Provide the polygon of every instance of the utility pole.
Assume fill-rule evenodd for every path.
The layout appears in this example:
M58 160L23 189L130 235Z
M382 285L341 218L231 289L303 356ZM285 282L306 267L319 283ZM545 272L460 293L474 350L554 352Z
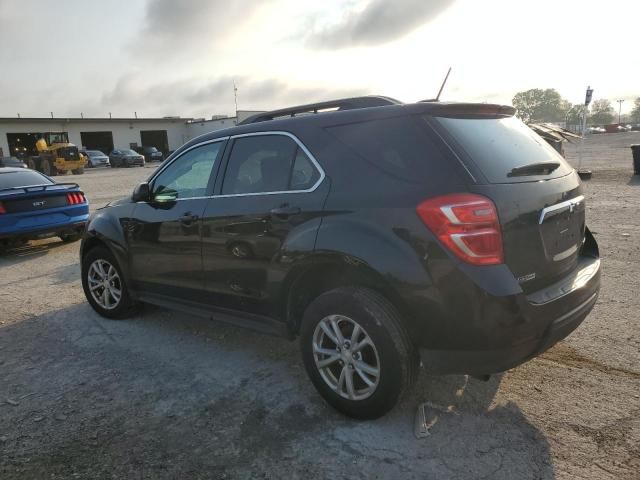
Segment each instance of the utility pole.
M237 87L235 83L235 78L233 81L234 95L235 111L236 123L237 121L238 114L237 95L237 91L238 91Z
M618 124L622 123L621 122L621 111L622 105L625 100L623 99L618 99L617 101L619 104L619 113Z

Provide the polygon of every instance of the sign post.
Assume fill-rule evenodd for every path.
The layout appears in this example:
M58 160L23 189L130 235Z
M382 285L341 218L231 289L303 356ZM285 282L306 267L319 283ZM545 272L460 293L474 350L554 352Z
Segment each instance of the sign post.
M582 168L582 164L584 144L584 139L586 135L586 125L589 108L592 99L593 91L589 85L586 90L585 99L581 130L581 138L579 152L579 161L578 165L577 172L581 179L585 180L590 179L592 175L592 171Z

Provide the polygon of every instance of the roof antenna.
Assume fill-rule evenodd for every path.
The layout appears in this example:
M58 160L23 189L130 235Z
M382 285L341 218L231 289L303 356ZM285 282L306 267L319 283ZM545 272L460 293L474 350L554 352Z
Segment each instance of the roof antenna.
M439 101L440 96L442 92L449 77L449 75L451 71L451 67L449 67L448 71L445 77L438 93L435 99L436 102Z

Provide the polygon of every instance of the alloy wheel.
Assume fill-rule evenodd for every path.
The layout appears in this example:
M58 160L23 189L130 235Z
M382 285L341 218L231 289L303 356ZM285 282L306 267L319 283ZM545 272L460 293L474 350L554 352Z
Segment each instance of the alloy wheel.
M116 268L107 261L103 259L98 259L91 264L88 270L87 277L89 290L95 302L101 307L107 310L113 310L118 306L122 297L122 283Z
M380 380L380 361L378 352L371 338L367 333L357 322L350 318L342 315L329 315L321 320L316 326L312 341L312 345L315 364L322 378L331 389L342 397L351 400L363 400L369 397L375 392Z

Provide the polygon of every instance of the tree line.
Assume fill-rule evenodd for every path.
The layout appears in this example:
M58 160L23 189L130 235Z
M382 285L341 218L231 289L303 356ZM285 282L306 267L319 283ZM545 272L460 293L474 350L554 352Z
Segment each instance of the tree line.
M579 125L586 107L582 104L572 104L566 100L554 89L532 89L516 93L511 102L517 111L517 115L526 123L539 122L564 122L568 125ZM618 122L617 113L609 99L598 99L592 103L587 119L588 123L594 125L603 125ZM625 122L640 123L640 96L634 100L634 107L631 113L623 116Z

